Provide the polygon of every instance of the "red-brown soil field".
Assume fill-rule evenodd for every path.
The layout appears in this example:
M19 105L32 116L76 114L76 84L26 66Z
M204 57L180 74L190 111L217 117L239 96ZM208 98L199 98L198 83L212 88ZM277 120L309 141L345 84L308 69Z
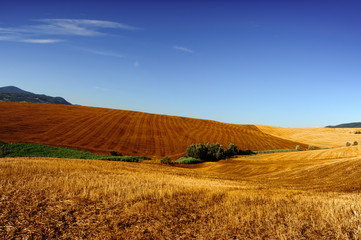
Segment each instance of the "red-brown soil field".
M278 149L293 149L298 145L306 149L306 144L277 137L261 131L257 126L253 125L228 124L215 121L145 113L141 112L89 107L48 104L20 103L0 103L0 140L10 143L19 142L35 143L75 148L94 152L107 154L111 151L116 151L126 155L144 155L158 158L167 155L171 157L178 157L183 156L188 145L207 142L214 143L218 142L227 147L229 142L237 144L239 149L263 150Z

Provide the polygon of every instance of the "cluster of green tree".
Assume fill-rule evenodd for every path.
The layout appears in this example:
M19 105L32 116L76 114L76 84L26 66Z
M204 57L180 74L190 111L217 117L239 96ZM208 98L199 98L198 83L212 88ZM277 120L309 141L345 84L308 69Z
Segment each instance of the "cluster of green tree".
M230 143L229 142L228 149L224 149L223 146L218 143L214 144L208 143L205 144L196 144L198 145L193 144L187 147L186 153L186 157L189 157L202 160L203 161L216 161L234 156L235 155L246 155L255 154L250 150L245 150L245 151L237 149L237 145Z

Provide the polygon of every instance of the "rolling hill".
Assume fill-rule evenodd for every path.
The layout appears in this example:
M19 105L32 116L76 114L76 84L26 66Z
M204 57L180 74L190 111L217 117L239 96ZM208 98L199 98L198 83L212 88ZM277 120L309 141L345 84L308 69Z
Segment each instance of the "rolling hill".
M22 89L12 86L9 86L5 87L1 87L0 90L0 102L22 102L41 103L60 104L71 105L71 103L67 102L64 98L58 97L53 97L41 94L36 94L22 90Z
M54 146L71 147L91 151L97 153L108 153L114 150L125 155L143 155L153 157L162 157L166 155L173 157L179 157L184 155L187 146L193 143L218 142L226 147L229 141L237 145L241 149L261 150L278 149L294 149L297 144L306 149L306 144L274 136L263 132L254 125L248 125L228 124L214 121L162 115L139 112L68 105L24 103L0 103L0 110L3 114L0 119L0 140L7 142L24 142L46 144Z
M217 239L358 239L361 216L360 192L361 188L361 146L344 147L344 142L361 136L354 133L355 129L334 129L330 128L294 129L266 126L227 124L214 121L110 109L64 105L25 103L0 103L0 140L7 142L24 142L43 143L59 146L68 146L100 152L118 151L122 153L160 157L167 155L176 157L184 154L186 146L191 143L219 141L225 146L229 140L244 149L261 150L294 148L296 144L307 147L299 141L316 146L336 148L307 151L284 152L244 156L223 160L190 165L140 164L133 163L40 157L10 158L0 158L0 195L4 196L0 202L3 213L0 219L5 227L0 233L0 239L25 238L87 238L104 239L127 238L131 235L139 239L194 239L198 238Z
M355 134L356 131L360 131L361 129L335 128L286 128L269 126L261 125L256 125L262 132L278 137L288 139L294 141L299 141L306 144L320 147L324 148L345 146L345 143L348 142L352 143L355 141L361 142L361 134Z

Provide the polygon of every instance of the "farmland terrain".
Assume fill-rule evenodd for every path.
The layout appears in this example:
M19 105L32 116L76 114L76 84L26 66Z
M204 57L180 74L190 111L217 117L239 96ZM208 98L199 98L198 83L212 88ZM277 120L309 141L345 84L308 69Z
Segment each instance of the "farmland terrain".
M355 141L361 142L361 134L355 134L355 132L361 131L361 128L287 128L268 126L260 125L256 126L263 132L269 134L273 136L287 139L295 141L299 141L309 145L317 146L322 148L337 147L345 146L345 143L348 142L352 143Z
M178 167L158 164L114 162L73 159L33 158L0 158L0 238L5 239L19 238L24 239L38 239L50 237L60 239L254 239L358 239L361 234L361 155L361 146L352 146L333 149L291 152L246 156L213 162Z
M264 126L228 124L213 121L109 109L74 106L21 103L0 103L0 140L6 142L27 142L79 148L101 153L116 151L131 155L146 155L158 158L167 155L176 157L183 155L187 146L192 143L208 142L235 143L242 149L260 150L279 149L294 149L297 144L304 150L310 145L325 149L240 156L216 162L207 162L191 165L178 164L170 166L149 161L137 163L76 159L64 159L44 157L0 158L0 239L156 239L359 239L361 235L361 145L345 147L345 142L361 141L360 134L355 134L356 129L333 129L329 128L295 129Z
M98 153L108 153L113 150L126 155L143 155L151 157L162 157L166 155L173 157L183 156L188 145L209 142L214 143L218 142L226 147L229 142L236 144L241 149L261 150L278 149L293 149L299 144L303 149L307 148L307 144L300 143L296 139L290 140L263 132L255 125L228 124L214 121L154 114L139 112L100 108L62 105L25 103L0 103L0 112L5 113L0 116L0 140L7 142L23 142L43 144L64 147L71 147Z

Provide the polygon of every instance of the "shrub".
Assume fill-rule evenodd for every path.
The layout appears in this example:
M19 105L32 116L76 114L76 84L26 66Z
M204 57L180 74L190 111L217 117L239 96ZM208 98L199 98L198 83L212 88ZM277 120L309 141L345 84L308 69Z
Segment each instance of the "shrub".
M122 154L115 151L110 151L111 156L124 156Z
M228 148L225 152L225 155L228 157L234 156L234 155L238 154L237 145L230 143L229 144Z
M115 151L110 151L111 156L118 156L118 153Z
M293 152L298 150L295 149L278 149L274 150L268 150L256 151L252 154L257 154L259 153L264 154L268 154L282 152Z
M352 145L351 144L350 142L346 142L346 145L347 147Z
M310 145L308 146L308 150L314 150L315 149L314 146Z
M6 157L10 152L10 151L7 144L1 144L0 147L0 157Z
M172 164L171 159L167 156L165 156L165 157L161 159L161 163L164 164Z
M244 150L246 151L240 150L238 151L238 155L248 155L257 154L249 149Z
M300 145L297 145L296 148L297 151L300 151L301 149Z
M195 164L203 162L201 160L190 157L183 157L179 158L176 162L176 163L185 164Z
M354 134L361 134L361 131L355 131Z
M120 161L127 162L138 162L143 159L136 156L121 156L115 157L117 156L112 156L107 158L108 157L98 158L101 160Z
M354 141L353 145L355 146L358 145L358 141Z

